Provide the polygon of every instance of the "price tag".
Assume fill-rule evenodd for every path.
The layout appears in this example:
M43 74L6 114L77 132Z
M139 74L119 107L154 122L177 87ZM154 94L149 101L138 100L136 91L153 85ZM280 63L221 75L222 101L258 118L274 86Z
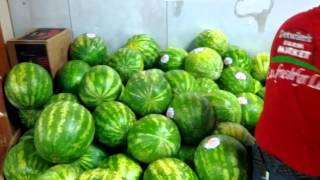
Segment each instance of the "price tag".
M214 149L220 145L220 139L216 137L209 139L205 145L204 146L205 149L209 150Z
M163 56L160 61L161 63L165 64L170 60L170 56L167 54L163 55Z
M85 35L89 38L95 38L96 36L96 34L92 33L88 33Z
M173 107L170 107L167 109L166 116L170 118L174 118L175 114L175 111Z

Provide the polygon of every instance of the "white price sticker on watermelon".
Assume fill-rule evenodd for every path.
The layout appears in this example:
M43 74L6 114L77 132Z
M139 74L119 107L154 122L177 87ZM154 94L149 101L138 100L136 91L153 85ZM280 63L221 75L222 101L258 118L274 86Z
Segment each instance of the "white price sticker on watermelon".
M94 33L88 33L85 35L89 38L95 38L96 36L96 34Z
M249 103L248 102L247 98L243 97L238 97L238 100L241 105L245 105Z
M233 64L233 59L230 57L226 57L224 60L224 64L227 65L229 65Z
M220 139L216 137L209 139L205 145L204 146L205 149L209 150L214 149L220 145Z
M175 114L175 111L173 107L170 107L167 109L166 116L170 118L174 118Z
M193 50L192 53L199 53L204 51L206 49L202 48L197 48Z
M168 54L164 54L166 55L163 55L160 61L161 63L165 64L170 60L170 56Z
M245 73L241 72L237 72L235 75L235 78L239 80L244 80L242 81L247 80L247 77Z

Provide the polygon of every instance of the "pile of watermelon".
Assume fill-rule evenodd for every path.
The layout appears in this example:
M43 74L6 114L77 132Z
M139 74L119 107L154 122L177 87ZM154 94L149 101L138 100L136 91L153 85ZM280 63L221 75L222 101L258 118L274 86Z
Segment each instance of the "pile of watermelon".
M16 64L5 79L5 93L8 100L19 112L20 121L25 132L18 143L9 150L4 163L4 174L6 179L55 180L125 179L132 180L175 180L248 179L248 155L247 148L255 142L252 133L262 111L264 94L264 83L269 64L269 55L261 52L252 58L244 49L230 45L226 36L221 31L214 29L201 32L195 39L195 48L188 52L182 48L170 47L161 51L155 40L146 34L132 36L124 46L112 54L108 54L107 45L98 35L90 33L79 35L70 46L71 59L58 72L53 79L42 66L28 62Z

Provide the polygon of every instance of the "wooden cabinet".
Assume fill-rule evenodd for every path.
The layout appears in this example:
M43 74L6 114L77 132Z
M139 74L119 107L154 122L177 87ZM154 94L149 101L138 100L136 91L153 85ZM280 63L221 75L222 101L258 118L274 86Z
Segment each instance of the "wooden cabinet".
M14 128L12 127L8 118L6 109L3 88L3 83L5 75L7 74L10 68L7 54L4 41L2 31L0 26L0 180L1 178L3 161L6 153L12 142L12 141L14 134Z

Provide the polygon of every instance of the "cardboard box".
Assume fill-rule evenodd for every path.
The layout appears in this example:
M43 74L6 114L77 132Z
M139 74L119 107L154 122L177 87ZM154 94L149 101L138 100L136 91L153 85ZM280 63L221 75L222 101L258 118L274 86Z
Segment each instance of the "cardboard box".
M68 57L68 52L69 46L71 42L71 35L70 31L64 28L40 28L22 37L8 41L7 44L11 66L12 66L20 62L33 62L41 65L50 72L53 77L59 68L67 61Z

